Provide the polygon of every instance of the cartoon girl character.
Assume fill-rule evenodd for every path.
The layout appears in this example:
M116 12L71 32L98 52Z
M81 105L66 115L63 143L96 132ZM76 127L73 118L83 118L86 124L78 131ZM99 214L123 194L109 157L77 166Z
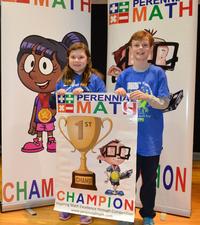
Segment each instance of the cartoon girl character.
M31 118L28 133L32 135L36 135L33 141L25 143L21 150L22 152L31 153L39 152L44 149L43 142L43 132L47 132L47 151L52 153L56 151L56 141L53 135L56 110L50 106L51 94L55 89L56 83L60 77L63 69L67 62L66 55L66 50L64 46L58 42L54 40L49 39L39 36L35 35L31 35L26 37L21 43L19 52L17 56L18 71L18 75L22 83L29 89L34 92L38 93L35 99Z
M122 144L119 140L115 139L100 148L100 151L101 155L100 155L96 158L100 161L98 162L104 161L110 165L105 170L106 178L105 183L110 182L114 190L108 189L105 192L105 194L110 195L118 195L123 196L124 194L123 190L119 191L117 190L119 185L120 185L120 180L130 177L133 171L131 169L124 172L121 172L121 170L119 166L120 165L126 161L124 160L128 160L130 156L130 152L131 148L126 146Z

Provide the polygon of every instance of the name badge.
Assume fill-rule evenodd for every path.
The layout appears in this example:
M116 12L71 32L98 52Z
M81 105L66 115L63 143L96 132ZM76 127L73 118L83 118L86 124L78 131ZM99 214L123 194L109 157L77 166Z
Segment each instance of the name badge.
M136 82L128 82L128 88L126 88L130 91L134 91L139 89L139 84Z

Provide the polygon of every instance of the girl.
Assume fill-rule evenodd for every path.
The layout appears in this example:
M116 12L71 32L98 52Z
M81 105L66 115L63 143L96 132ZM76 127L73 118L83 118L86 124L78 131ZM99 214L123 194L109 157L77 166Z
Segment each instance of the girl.
M71 92L75 95L82 94L80 93L87 92L105 92L106 90L105 85L101 78L97 76L94 72L95 71L92 67L91 58L90 53L86 44L79 42L75 43L74 43L68 48L67 53L67 65L64 69L63 76L61 80L57 83L56 88L58 95L63 95L67 92ZM88 216L83 216L82 214L80 217L80 224L89 224L92 222L92 218ZM61 212L59 216L60 220L68 220L71 216L70 214L65 212Z
M106 91L104 82L100 78L100 77L93 73L96 72L92 67L91 58L90 53L87 46L83 43L78 42L73 44L68 48L67 55L67 61L68 61L67 65L64 69L63 76L61 80L57 83L56 88L57 92L59 95L63 95L67 92L71 92L76 95L80 94L84 92L104 92Z

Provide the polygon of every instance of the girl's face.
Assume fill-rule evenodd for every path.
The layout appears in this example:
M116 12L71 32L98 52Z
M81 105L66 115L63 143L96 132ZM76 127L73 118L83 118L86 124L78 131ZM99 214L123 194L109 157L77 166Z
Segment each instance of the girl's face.
M76 50L72 50L69 55L69 65L74 72L78 74L82 74L84 71L86 67L88 62L88 58L86 54L84 49L78 49Z
M19 63L18 70L18 74L21 81L27 88L35 92L40 93L49 93L55 90L56 84L57 81L60 76L61 72L61 68L56 59L54 54L53 59L54 60L52 60L42 55L35 54L34 50L31 54L24 54L21 59Z

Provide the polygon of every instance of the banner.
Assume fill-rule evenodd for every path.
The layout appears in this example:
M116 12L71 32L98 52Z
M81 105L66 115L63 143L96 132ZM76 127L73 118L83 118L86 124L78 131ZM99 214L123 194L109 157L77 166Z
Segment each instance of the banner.
M73 39L77 34L85 36L90 44L90 21L91 17L90 13L91 9L90 1L63 1L49 0L43 1L23 0L17 1L3 0L1 3L1 12L2 32L1 36L2 82L2 168L3 174L2 183L2 210L5 211L39 206L54 203L55 186L54 182L55 172L55 162L56 142L54 129L55 121L55 111L53 111L49 103L51 95L55 88L55 84L59 77L66 63L66 35L70 34Z
M134 196L136 171L135 164L136 156L137 118L137 107L136 102L130 102L128 97L123 97L112 94L97 94L92 93L75 96L69 93L64 96L58 96L57 111L57 166L56 193L55 210L77 214L89 215L95 217L134 222L135 194Z
M107 81L107 87L109 91L113 91L117 77L121 71L133 64L131 50L127 43L134 32L141 30L145 30L154 36L155 41L153 53L149 58L150 62L161 67L165 70L171 95L170 105L164 112L165 124L164 129L163 146L157 180L156 210L179 215L190 216L191 212L191 184L193 140L194 102L195 84L196 52L197 22L197 17L198 1L191 0L173 1L142 1L138 0L128 1L120 1L108 0L108 16L109 20L108 29L108 59L107 64L108 68ZM137 197L137 205L140 206L138 195ZM139 191L140 182L138 182L138 189Z

